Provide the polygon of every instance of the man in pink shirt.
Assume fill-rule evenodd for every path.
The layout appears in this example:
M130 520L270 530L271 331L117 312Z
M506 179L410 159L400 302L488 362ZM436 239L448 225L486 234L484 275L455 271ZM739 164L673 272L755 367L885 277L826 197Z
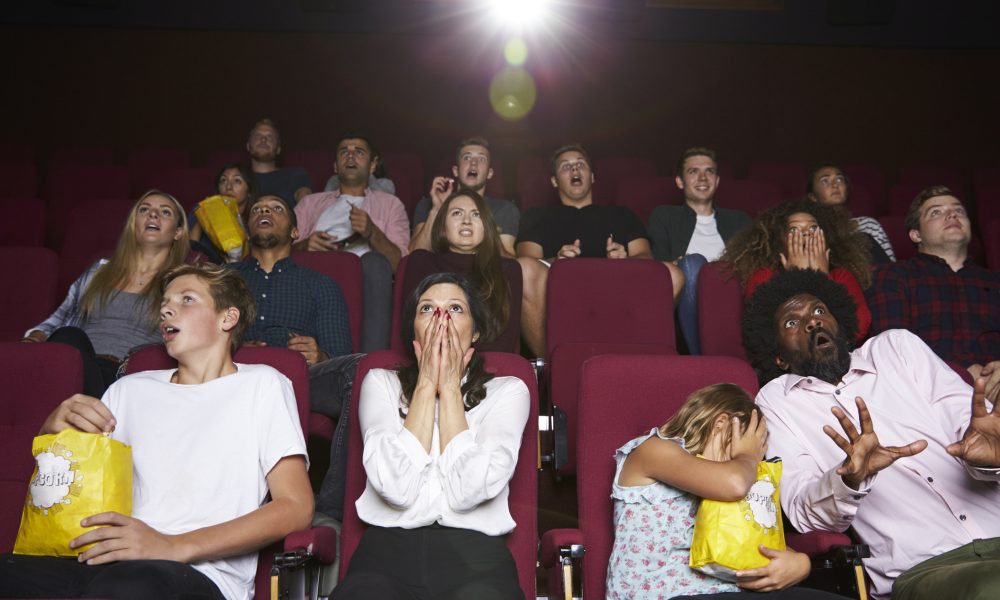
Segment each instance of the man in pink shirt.
M345 133L337 141L335 170L340 182L339 190L312 194L301 199L295 208L301 240L293 247L298 250L321 251L348 251L360 256L363 271L365 308L362 330L362 351L367 352L388 347L392 305L392 276L402 256L406 255L410 237L409 221L403 203L396 196L368 187L369 176L377 166L378 156L370 140L362 134Z
M764 384L756 398L770 429L769 454L784 459L781 502L792 524L801 531L843 531L852 528L873 553L865 563L877 598L923 599L1000 597L1000 415L986 401L982 379L972 389L917 336L905 330L890 330L872 338L854 352L849 349L857 327L853 302L843 287L812 271L791 269L761 286L750 299L744 314L743 335L749 357Z

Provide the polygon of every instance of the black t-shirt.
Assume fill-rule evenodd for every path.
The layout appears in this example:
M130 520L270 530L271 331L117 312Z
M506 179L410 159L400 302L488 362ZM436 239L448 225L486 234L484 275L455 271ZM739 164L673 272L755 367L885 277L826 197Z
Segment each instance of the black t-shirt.
M607 240L610 234L615 241L627 247L628 243L639 238L648 239L645 228L637 216L628 207L591 204L580 208L560 204L538 207L530 210L522 216L517 242L534 242L543 246L543 256L547 258L554 257L563 245L572 244L576 239L580 239L581 257L606 258Z
M297 201L294 193L303 186L312 190L312 183L307 173L303 167L291 166L278 169L268 173L254 173L258 186L258 196L275 194L285 199L293 209Z

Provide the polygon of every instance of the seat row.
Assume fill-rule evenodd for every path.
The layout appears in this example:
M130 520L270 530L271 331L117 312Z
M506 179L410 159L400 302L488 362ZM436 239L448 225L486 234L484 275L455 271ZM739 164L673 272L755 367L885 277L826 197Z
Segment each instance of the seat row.
M526 597L563 597L561 573L567 545L586 546L587 560L583 562L582 582L584 597L604 597L604 577L614 535L608 494L615 469L614 450L639 432L664 423L695 389L724 380L742 386L752 395L757 389L755 374L745 361L724 357L683 357L664 355L606 354L593 357L580 366L580 428L589 441L577 449L579 518L578 528L548 531L541 538L541 565L552 570L549 592L536 591L536 562L539 558L538 515L538 393L531 364L517 355L487 352L486 368L500 376L514 376L524 380L531 393L531 406L514 475L510 483L509 506L517 527L507 538ZM44 419L61 400L82 387L82 368L75 349L57 344L20 345L0 342L0 384L12 393L4 395L0 409L8 416L9 432L0 439L0 448L9 459L0 468L0 553L12 546L33 462L30 453L31 441ZM344 575L365 527L356 514L353 501L364 491L366 477L362 463L362 435L356 420L349 427L345 512L340 541L340 576ZM275 552L311 553L321 563L331 563L337 554L334 531L320 527L290 535L283 545L261 551L257 581L258 594L269 589L268 577ZM283 348L243 348L235 356L237 362L270 364L291 379L304 426L309 406L308 371L299 354ZM132 356L126 366L129 373L150 369L172 368L175 364L162 346L152 346ZM790 536L790 544L803 551L824 551L851 541L841 534ZM358 382L373 368L387 368L399 363L403 356L391 350L369 354L359 363ZM357 414L360 386L355 386L351 414Z
M188 208L213 189L213 179L224 163L249 161L243 149L215 151L206 156L205 166L193 166L190 152L174 149L143 149L130 152L123 164L114 164L112 149L99 147L68 147L52 151L43 171L36 166L31 150L0 144L0 197L43 197L53 204L90 198L135 197L153 186L173 193ZM983 196L995 201L1000 195L1000 166L964 170L956 167L936 165L904 166L898 170L896 181L889 182L882 167L865 164L850 164L843 167L854 188L851 201L856 214L877 217L886 214L902 214L918 190L930 185L946 184L966 202L984 204ZM654 205L679 202L682 198L673 180L673 165L641 157L607 156L594 158L596 202L630 205L645 220ZM742 178L725 161L719 166L724 185L720 187L720 201L727 206L747 195L755 196L744 207L754 214L763 202L770 204L804 195L809 166L796 162L755 162L748 165ZM548 181L552 171L547 157L526 155L505 168L503 159L493 161L494 177L487 183L487 195L514 199L523 210L555 201L556 195ZM454 157L442 156L428 164L420 154L409 152L383 152L382 163L411 216L418 200L425 194L434 176L451 174ZM310 176L314 192L322 190L334 167L334 151L304 150L287 152L283 164L302 166Z

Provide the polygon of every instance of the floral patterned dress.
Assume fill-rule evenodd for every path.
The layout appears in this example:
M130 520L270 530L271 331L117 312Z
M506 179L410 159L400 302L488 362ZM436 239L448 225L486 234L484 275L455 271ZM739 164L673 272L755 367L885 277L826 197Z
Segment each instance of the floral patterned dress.
M616 451L617 466L613 486L615 538L609 563L606 585L608 599L632 599L667 600L676 596L741 591L737 585L692 570L688 565L690 546L699 498L660 482L642 486L624 487L618 484L622 468L629 454L642 443L654 436L684 445L683 439L663 437L658 429L654 428L646 435L635 438Z

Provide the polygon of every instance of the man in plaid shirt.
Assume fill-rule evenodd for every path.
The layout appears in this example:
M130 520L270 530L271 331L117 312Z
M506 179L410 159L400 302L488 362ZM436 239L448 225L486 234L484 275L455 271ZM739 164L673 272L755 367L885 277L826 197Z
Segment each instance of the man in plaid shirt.
M982 268L968 260L968 249L971 238L971 223L964 206L946 186L932 186L921 191L910 206L905 222L911 240L917 245L918 253L911 259L881 266L876 272L874 282L867 293L873 320L870 333L874 335L889 329L907 329L921 337L941 358L968 371L973 379L982 377L987 383L987 397L996 403L1000 392L1000 273Z

